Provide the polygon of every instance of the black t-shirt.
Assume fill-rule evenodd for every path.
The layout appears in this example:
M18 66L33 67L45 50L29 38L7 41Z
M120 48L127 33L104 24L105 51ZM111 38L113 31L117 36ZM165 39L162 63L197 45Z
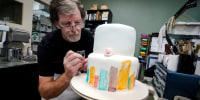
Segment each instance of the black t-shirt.
M92 35L88 30L84 29L82 29L81 34L81 38L79 41L75 42L68 42L63 39L61 34L61 30L57 30L50 33L45 36L41 42L38 48L38 52L37 52L39 67L39 72L40 76L52 76L55 74L53 73L61 74L64 72L63 59L68 51L71 50L78 53L82 53L83 56L84 54L86 58L93 50L93 45L94 39Z

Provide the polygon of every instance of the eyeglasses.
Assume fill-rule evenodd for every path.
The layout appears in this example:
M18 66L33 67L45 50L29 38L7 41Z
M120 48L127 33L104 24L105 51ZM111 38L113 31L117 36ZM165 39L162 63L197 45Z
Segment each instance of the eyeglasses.
M83 23L78 23L80 24L75 24L74 26L64 25L60 26L58 23L58 26L62 29L63 28L69 31L73 31L72 30L75 26L76 29L80 29L83 28Z

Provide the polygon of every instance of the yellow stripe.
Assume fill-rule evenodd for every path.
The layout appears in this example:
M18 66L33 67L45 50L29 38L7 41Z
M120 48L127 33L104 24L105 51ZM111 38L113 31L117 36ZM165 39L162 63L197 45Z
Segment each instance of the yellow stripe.
M120 90L127 89L129 74L131 64L131 60L127 60L122 62L122 67L119 72L118 81L117 89ZM126 63L128 63L128 67L125 68Z
M95 68L96 67L92 66L90 68L90 75L89 84L94 85L95 72Z

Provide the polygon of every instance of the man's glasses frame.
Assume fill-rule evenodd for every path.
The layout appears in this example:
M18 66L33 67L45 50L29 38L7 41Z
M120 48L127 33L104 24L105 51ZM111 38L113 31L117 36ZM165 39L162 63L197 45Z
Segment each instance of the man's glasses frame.
M67 26L63 25L61 27L61 25L57 23L58 25L61 29L65 29L69 31L73 31L72 30L75 26L76 29L80 29L83 28L83 23L76 24L73 26L65 25Z

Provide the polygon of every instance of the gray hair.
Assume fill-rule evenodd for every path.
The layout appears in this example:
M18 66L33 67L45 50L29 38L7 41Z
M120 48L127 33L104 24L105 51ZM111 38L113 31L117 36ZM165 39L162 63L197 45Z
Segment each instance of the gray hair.
M84 19L85 17L85 13L83 4L80 4L82 3L78 0L52 0L50 4L49 10L50 12L50 19L53 24L59 20L58 18L58 14L64 14L68 15L70 14L74 14L74 13L77 7L79 9L81 14L81 18Z

